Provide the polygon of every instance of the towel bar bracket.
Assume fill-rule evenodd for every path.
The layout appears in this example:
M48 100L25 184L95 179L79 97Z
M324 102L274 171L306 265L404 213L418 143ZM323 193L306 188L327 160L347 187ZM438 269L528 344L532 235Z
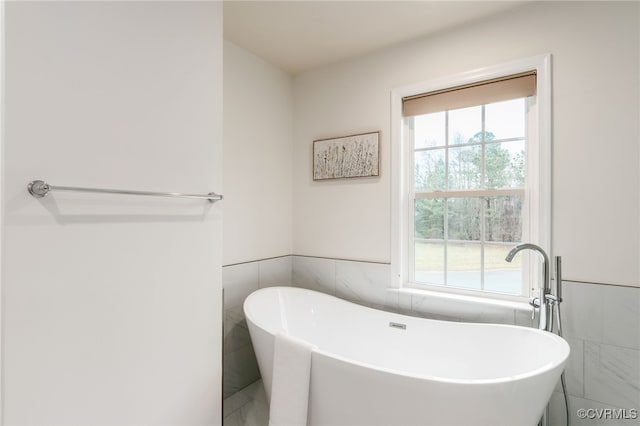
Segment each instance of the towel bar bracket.
M37 198L41 198L47 195L50 189L46 183L40 180L36 180L29 183L27 187L29 192L32 196Z

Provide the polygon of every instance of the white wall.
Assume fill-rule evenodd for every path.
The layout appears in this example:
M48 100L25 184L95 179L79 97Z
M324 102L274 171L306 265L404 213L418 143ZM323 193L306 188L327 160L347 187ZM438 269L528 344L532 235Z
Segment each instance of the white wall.
M292 209L293 105L292 78L288 74L230 42L224 41L224 179L227 196L225 202L223 265L227 265L291 254L292 246Z
M535 2L514 10L428 38L301 74L294 79L295 104L294 135L294 254L383 262L390 261L390 109L390 93L393 88L550 52L553 62L553 244L555 254L563 255L564 275L569 280L639 286L640 187L639 162L639 5L635 2ZM372 179L312 182L312 140L375 130L381 130L381 177Z
M222 61L221 4L214 2L7 2L6 7L6 62L5 137L3 143L3 318L4 424L139 424L219 424L221 415L221 203L211 205L205 201L56 192L39 201L27 194L26 184L37 177L58 185L123 188L156 191L221 192Z

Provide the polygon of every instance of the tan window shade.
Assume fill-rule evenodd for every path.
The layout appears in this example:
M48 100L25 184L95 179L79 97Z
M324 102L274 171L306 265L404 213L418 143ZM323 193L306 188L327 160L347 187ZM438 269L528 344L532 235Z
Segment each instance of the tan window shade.
M484 81L403 98L403 116L411 116L467 107L535 95L536 91L536 76L535 71L527 72Z

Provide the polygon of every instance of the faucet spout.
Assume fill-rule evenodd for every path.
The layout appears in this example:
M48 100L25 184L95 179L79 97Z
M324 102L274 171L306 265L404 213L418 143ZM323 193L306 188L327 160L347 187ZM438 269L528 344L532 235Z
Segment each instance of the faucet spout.
M534 251L538 253L542 256L543 260L544 272L544 288L549 291L551 290L549 275L550 268L549 267L549 260L548 256L544 250L540 246L530 243L523 243L516 246L509 252L505 258L506 262L511 262L517 253L523 250L529 249Z
M539 329L550 331L546 329L550 325L548 320L550 317L550 306L547 302L547 295L551 293L550 268L549 258L545 251L540 246L530 243L522 243L513 248L504 259L508 262L511 262L517 253L523 250L531 250L536 252L543 257L543 284L540 288L539 292L539 296L533 305L535 307L539 307Z

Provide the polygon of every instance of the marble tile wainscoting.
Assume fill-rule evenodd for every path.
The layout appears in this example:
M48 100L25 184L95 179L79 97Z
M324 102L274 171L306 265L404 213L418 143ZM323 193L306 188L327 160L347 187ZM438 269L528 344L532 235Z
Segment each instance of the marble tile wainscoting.
M429 318L473 322L487 322L533 326L529 313L503 307L487 307L480 310L461 307L456 301L444 302L424 295L400 293L388 290L390 271L388 264L299 256L295 255L224 267L223 272L223 285L225 289L225 398L257 380L259 376L242 311L242 303L247 295L258 288L275 285L291 285L323 292L374 308ZM640 418L614 419L622 413L614 409L626 409L627 417L633 417L632 409L640 411L640 288L565 281L562 309L564 335L572 351L566 370L567 386L570 397L570 410L572 425L640 425ZM565 415L561 389L559 384L551 400L550 425L565 425ZM606 409L599 414L607 416L607 408L612 417L606 419L580 418L578 409ZM599 412L590 411L592 417Z
M565 338L570 344L572 352L566 372L572 426L601 424L606 426L640 425L640 359L640 288L570 282L565 282L562 309L562 318ZM551 408L551 425L565 425L564 397L558 387L552 399ZM588 410L586 419L577 414L580 409L589 410L605 410L600 413ZM637 410L637 416L632 413L632 409Z
M261 288L279 285L291 285L292 271L292 260L290 255L274 258L226 266L223 267L224 311L223 374L223 398L227 398L251 384L260 378L258 367L243 311L243 304L246 297L254 291Z

